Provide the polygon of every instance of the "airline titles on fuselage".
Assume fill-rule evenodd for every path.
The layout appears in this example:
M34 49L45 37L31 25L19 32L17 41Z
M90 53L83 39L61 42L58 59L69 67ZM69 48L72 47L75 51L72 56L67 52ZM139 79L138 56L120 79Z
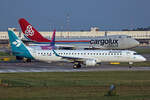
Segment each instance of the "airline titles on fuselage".
M92 40L91 39L90 44L94 45L105 46L105 45L113 47L118 47L118 40L116 39L111 40L113 39L95 39L97 40Z

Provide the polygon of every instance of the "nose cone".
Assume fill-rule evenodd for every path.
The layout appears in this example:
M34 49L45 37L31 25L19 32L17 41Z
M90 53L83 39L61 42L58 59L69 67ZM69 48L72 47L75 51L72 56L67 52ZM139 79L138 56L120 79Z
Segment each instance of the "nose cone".
M134 57L134 61L137 62L142 62L146 61L146 58L141 55L135 55Z
M140 44L136 39L135 42L135 46L138 46Z
M121 41L119 46L124 49L134 48L135 47L139 45L140 43L136 40L132 38L126 38L121 40L119 41Z
M132 40L132 47L135 47L139 45L140 43L136 40Z
M146 58L140 55L141 56L137 57L139 62L143 62L146 61Z
M146 61L146 58L142 57L141 59L142 61Z

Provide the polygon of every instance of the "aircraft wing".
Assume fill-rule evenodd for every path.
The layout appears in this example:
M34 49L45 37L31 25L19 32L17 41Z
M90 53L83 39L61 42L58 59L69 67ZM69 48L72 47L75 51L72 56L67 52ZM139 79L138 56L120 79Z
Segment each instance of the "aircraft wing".
M62 56L58 54L53 50L54 54L57 56L62 58L73 62L77 61L78 62L82 62L86 60L86 58L78 57L74 57Z

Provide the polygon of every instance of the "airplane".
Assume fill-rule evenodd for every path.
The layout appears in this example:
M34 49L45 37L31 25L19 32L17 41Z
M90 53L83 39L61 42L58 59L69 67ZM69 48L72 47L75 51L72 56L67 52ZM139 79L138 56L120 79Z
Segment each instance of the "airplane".
M132 36L122 35L109 35L107 36L96 37L84 38L57 38L55 42L56 42L56 45L60 46L58 47L67 48L72 48L77 49L75 48L80 49L78 48L85 49L91 48L102 49L127 49L135 47L139 45L139 42L131 37ZM18 22L19 22L21 29L24 34L25 38L26 38L31 41L34 41L35 43L46 44L50 44L48 43L52 41L51 40L42 36L30 23L23 18L20 18Z
M60 48L57 46L55 46L55 36L56 30L54 30L52 36L51 42L48 43L51 45L38 45L40 46L34 45L30 45L28 46L33 48L40 49L44 49L42 50L46 49L44 50L49 49L53 49L51 48L55 49L53 48L58 49Z
M25 45L17 36L14 32L13 30L9 29L8 30L9 41L11 46L12 52L13 55L23 57L30 59L31 59L48 62L57 62L64 61L74 63L73 68L81 68L81 64L85 64L87 66L94 66L102 62L129 62L129 64L132 64L134 62L142 62L147 60L142 56L133 51L125 50L58 50L51 48L53 49L47 50L37 50L33 48L29 48L31 47Z
M54 33L53 31L51 42L50 41L49 45L44 45L46 46L40 45L42 46L32 45L34 46L30 45L27 47L33 48L37 50L42 50L40 49L44 50L57 49L59 49L59 47L55 46L55 34L56 30L54 30ZM16 56L16 59L19 60L26 60L26 62L31 62L31 59L24 59L24 57L18 56ZM13 28L9 28L9 30L13 30Z

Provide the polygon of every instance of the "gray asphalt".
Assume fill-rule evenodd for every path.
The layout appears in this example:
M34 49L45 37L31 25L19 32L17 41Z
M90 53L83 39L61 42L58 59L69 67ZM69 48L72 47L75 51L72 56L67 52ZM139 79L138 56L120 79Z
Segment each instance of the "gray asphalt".
M74 64L66 63L52 63L36 62L27 63L19 62L6 62L8 63L1 62L0 65L0 73L6 73L23 72L82 72L99 71L148 71L146 70L150 71L150 66L144 67L140 66L142 67L136 67L132 66L132 68L129 68L129 66L124 66L114 65L104 64L93 67L92 66L90 67L82 66L82 68L78 69L73 69L72 66Z

